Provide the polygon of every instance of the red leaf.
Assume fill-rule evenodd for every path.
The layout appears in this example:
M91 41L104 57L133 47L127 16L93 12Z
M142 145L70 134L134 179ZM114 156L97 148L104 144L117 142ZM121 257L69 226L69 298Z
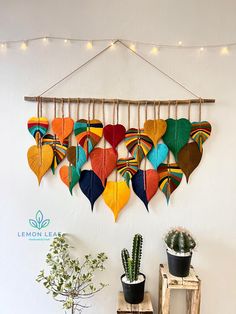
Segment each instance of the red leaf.
M118 144L125 138L125 134L126 130L124 126L120 124L113 125L109 124L105 126L103 131L104 133L104 138L109 142L111 146L115 149Z

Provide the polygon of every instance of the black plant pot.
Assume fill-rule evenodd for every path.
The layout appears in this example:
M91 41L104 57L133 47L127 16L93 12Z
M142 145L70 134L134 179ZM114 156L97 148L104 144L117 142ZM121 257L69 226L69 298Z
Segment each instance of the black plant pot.
M123 287L124 297L126 302L132 304L137 304L142 302L144 298L145 284L145 282L146 278L144 274L140 273L140 275L142 275L144 279L142 282L135 284L124 283L122 279L126 276L125 275L124 273L121 277L121 282Z
M191 262L192 253L188 256L178 256L170 254L167 249L168 264L169 268L169 272L173 275L177 277L187 277L189 274Z

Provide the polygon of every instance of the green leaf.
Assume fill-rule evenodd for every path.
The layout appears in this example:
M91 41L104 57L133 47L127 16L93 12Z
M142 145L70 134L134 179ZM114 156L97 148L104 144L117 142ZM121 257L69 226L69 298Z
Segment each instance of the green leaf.
M178 153L185 144L187 144L190 137L191 128L192 126L189 120L183 118L176 120L170 118L166 120L167 124L167 128L166 132L163 137L164 142L168 147L174 155L176 162L178 161Z

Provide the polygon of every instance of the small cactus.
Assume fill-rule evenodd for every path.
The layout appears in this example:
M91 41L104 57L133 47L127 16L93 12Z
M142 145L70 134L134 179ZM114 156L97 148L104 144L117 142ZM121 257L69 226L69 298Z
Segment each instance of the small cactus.
M131 258L127 249L123 249L121 252L122 261L126 277L130 282L136 281L137 280L140 273L140 268L142 252L142 246L143 240L142 235L138 234L136 234L133 239L132 258Z
M186 253L190 252L195 248L196 244L195 240L193 238L187 230L180 228L176 228L170 230L165 237L165 242L168 248L178 253Z

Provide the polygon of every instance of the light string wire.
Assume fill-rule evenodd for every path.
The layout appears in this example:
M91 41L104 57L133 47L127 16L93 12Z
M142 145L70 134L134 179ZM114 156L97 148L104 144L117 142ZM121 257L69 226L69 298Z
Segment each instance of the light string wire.
M22 43L27 43L37 41L59 40L67 42L83 42L81 43L90 42L90 43L97 42L109 42L113 43L118 40L135 45L154 46L158 48L178 48L182 49L186 48L189 49L206 48L210 48L231 47L236 46L236 42L230 42L215 44L199 44L195 45L183 44L180 40L178 44L165 44L153 42L147 42L143 41L120 38L120 39L109 38L93 39L88 39L68 37L54 36L37 36L39 37L35 37L13 40L0 40L1 45L8 45Z

